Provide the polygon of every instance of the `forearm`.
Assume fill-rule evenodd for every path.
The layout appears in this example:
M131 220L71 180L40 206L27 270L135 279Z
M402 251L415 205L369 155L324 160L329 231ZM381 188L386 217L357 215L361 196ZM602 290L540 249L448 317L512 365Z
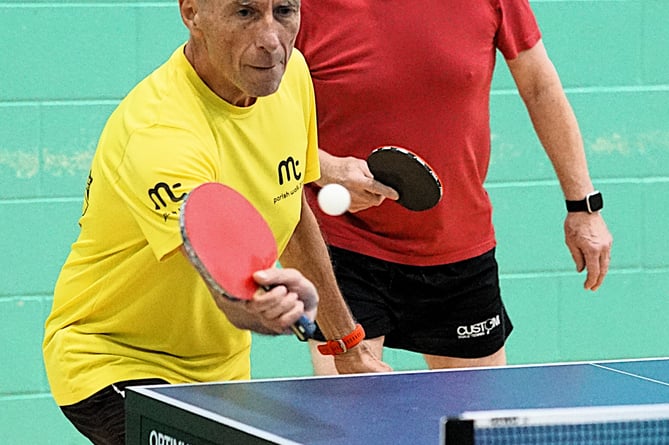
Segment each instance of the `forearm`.
M581 135L576 118L570 105L560 86L553 86L543 94L526 102L529 114L538 137L548 156L554 168L566 199L575 200L580 200L587 194L593 191L593 186L590 178Z
M331 264L329 254L316 219L303 196L303 206L301 218L292 237L282 255L281 260L282 265L294 268L298 270L315 285L320 297L319 302L317 320L319 327L327 339L339 339L352 332L355 327L355 322L342 296L337 284Z
M509 65L537 135L553 166L566 199L575 200L583 199L586 194L593 191L593 186L590 178L580 130L573 110L565 94L557 72L545 51L543 44L539 43L536 47L520 54L516 60L509 61Z
M334 157L323 149L318 149L319 156L319 160L321 173L321 177L315 183L320 186L335 182L339 182L335 175L336 170L332 167L333 163Z

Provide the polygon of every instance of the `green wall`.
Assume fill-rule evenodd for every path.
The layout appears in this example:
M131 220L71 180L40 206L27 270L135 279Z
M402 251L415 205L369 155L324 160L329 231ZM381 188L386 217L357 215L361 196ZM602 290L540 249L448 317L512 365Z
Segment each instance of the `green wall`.
M520 363L655 356L669 356L669 237L665 235L669 212L669 0L533 0L532 4L544 32L544 41L558 69L581 125L592 175L606 199L604 214L615 239L611 270L603 287L596 294L582 291L583 275L577 275L563 240L564 203L551 168L532 131L524 109L504 64L497 66L492 103L493 153L488 188L495 205L503 294L517 327L507 346L510 363ZM40 352L43 324L50 307L52 289L60 267L76 234L84 183L99 131L114 106L138 80L164 61L187 36L179 18L175 0L135 1L0 0L0 231L6 235L0 239L0 400L0 443L85 444L57 409L49 394ZM253 355L255 377L309 375L311 370L306 349L292 338L256 338ZM387 350L386 359L397 369L424 368L419 355Z

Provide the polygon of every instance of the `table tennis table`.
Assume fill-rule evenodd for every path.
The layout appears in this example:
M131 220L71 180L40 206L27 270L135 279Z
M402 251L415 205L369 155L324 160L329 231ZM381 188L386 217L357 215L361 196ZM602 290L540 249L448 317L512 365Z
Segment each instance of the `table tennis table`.
M443 444L476 443L470 433L461 436L462 424L468 429L469 421L454 420L464 413L505 410L495 415L499 423L514 423L518 416L503 414L509 410L590 410L619 411L628 408L649 413L664 412L664 418L649 424L641 422L641 437L652 428L656 437L638 441L627 439L623 441L585 439L582 443L669 444L669 358L582 362L431 371L421 371L341 376L268 379L232 382L134 387L126 390L126 407L127 445L291 444L364 445L386 444L437 445ZM561 442L541 442L533 439L523 443L578 443L572 440ZM490 443L522 443L517 439ZM454 436L446 437L449 429L457 431ZM446 428L449 422L458 428Z

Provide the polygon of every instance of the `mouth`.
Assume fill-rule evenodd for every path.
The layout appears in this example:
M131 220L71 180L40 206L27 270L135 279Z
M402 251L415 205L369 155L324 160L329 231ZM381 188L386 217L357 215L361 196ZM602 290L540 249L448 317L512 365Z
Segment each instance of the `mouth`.
M276 64L266 64L254 65L250 65L251 68L255 70L264 71L270 71L278 67L278 64L274 63Z
M249 65L252 69L264 71L268 71L273 70L284 65L282 60L276 60L268 59L266 60L260 60L254 63L250 63Z

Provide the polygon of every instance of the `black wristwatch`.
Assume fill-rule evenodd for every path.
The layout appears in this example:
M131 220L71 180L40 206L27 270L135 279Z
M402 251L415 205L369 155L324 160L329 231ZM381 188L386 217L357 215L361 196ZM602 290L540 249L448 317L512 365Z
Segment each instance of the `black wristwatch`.
M585 199L572 201L570 200L566 200L566 206L568 212L584 212L593 213L598 211L603 208L603 199L602 195L598 190L586 195Z

